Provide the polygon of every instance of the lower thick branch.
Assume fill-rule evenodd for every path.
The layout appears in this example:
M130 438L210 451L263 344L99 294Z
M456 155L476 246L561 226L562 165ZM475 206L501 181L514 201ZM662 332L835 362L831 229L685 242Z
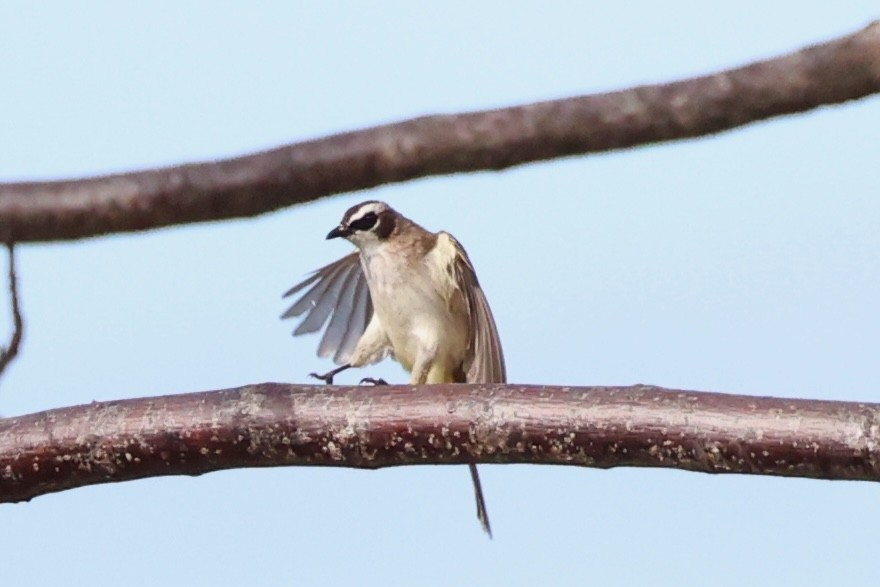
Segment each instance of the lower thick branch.
M421 387L318 387L269 383L228 390L90 404L0 420L0 502L24 501L39 495L86 485L164 475L195 475L227 468L308 465L374 468L411 464L494 463L564 464L603 468L622 466L665 467L712 473L744 473L818 478L880 481L880 404L784 399L670 390L649 386L615 387L553 387L506 385L437 385Z

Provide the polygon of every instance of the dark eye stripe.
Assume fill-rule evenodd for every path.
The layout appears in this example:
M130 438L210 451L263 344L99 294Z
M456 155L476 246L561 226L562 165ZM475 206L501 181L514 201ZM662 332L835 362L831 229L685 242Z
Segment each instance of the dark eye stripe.
M363 217L350 223L350 228L356 231L364 231L369 230L375 226L378 219L377 215L372 212L368 212Z

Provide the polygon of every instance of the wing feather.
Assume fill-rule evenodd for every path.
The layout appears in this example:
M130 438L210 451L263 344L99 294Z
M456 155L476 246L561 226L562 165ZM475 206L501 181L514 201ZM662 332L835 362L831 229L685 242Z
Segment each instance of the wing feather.
M318 348L318 357L326 357L334 354L341 345L344 340L349 327L355 296L357 274L361 272L358 267L351 267L346 273L343 279L340 279L338 287L340 293L337 297L335 305L325 304L331 307L332 313L330 319Z
M323 280L314 287L315 292L308 292L308 311L305 317L295 331L295 335L310 333L321 330L338 307L344 294L344 287L352 272L353 267L344 267L335 271L326 278L326 285Z
M359 255L355 252L316 271L306 279L286 292L283 297L290 297L310 286L283 315L282 319L306 315L294 332L294 336L319 331L329 322L318 349L318 356L324 357L332 355L337 364L344 364L350 356L373 314L373 307Z
M352 302L352 308L347 323L347 328L334 356L335 363L342 364L348 361L361 337L365 331L373 312L369 290L365 279L358 279L355 285Z
M437 237L449 239L455 250L455 254L452 260L454 277L465 297L469 315L469 348L463 366L467 383L506 383L506 369L499 334L489 305L470 260L461 244L454 237L442 231Z

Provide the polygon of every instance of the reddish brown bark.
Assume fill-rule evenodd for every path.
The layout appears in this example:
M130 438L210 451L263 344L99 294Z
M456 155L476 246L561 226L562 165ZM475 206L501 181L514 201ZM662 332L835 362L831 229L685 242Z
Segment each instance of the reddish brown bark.
M318 387L267 383L228 390L90 404L0 420L0 502L13 502L80 486L164 475L195 475L228 468L303 465L373 468L412 464L493 463L564 464L603 468L622 466L665 467L712 473L741 473L835 479L880 481L880 404L770 398L671 390L648 386L616 387L550 387L507 385L438 385L423 387Z
M875 23L860 32L781 57L698 78L619 91L464 114L429 116L304 142L233 159L78 180L52 182L0 184L0 241L56 241L188 223L256 215L327 196L425 176L504 168L537 161L707 135L765 119L849 101L880 92L880 23Z

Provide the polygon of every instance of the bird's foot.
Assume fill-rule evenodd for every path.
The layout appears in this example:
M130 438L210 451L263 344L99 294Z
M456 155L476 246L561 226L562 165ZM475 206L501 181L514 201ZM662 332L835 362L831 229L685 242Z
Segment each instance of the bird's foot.
M341 372L351 367L351 364L345 364L322 375L313 372L308 375L313 378L318 379L329 385L333 385L333 380L336 375Z
M360 380L360 384L369 383L375 386L386 385L390 385L384 379L380 378L365 377Z
M323 381L326 385L333 385L333 379L335 375L335 370L322 375L313 372L309 373L309 377Z

